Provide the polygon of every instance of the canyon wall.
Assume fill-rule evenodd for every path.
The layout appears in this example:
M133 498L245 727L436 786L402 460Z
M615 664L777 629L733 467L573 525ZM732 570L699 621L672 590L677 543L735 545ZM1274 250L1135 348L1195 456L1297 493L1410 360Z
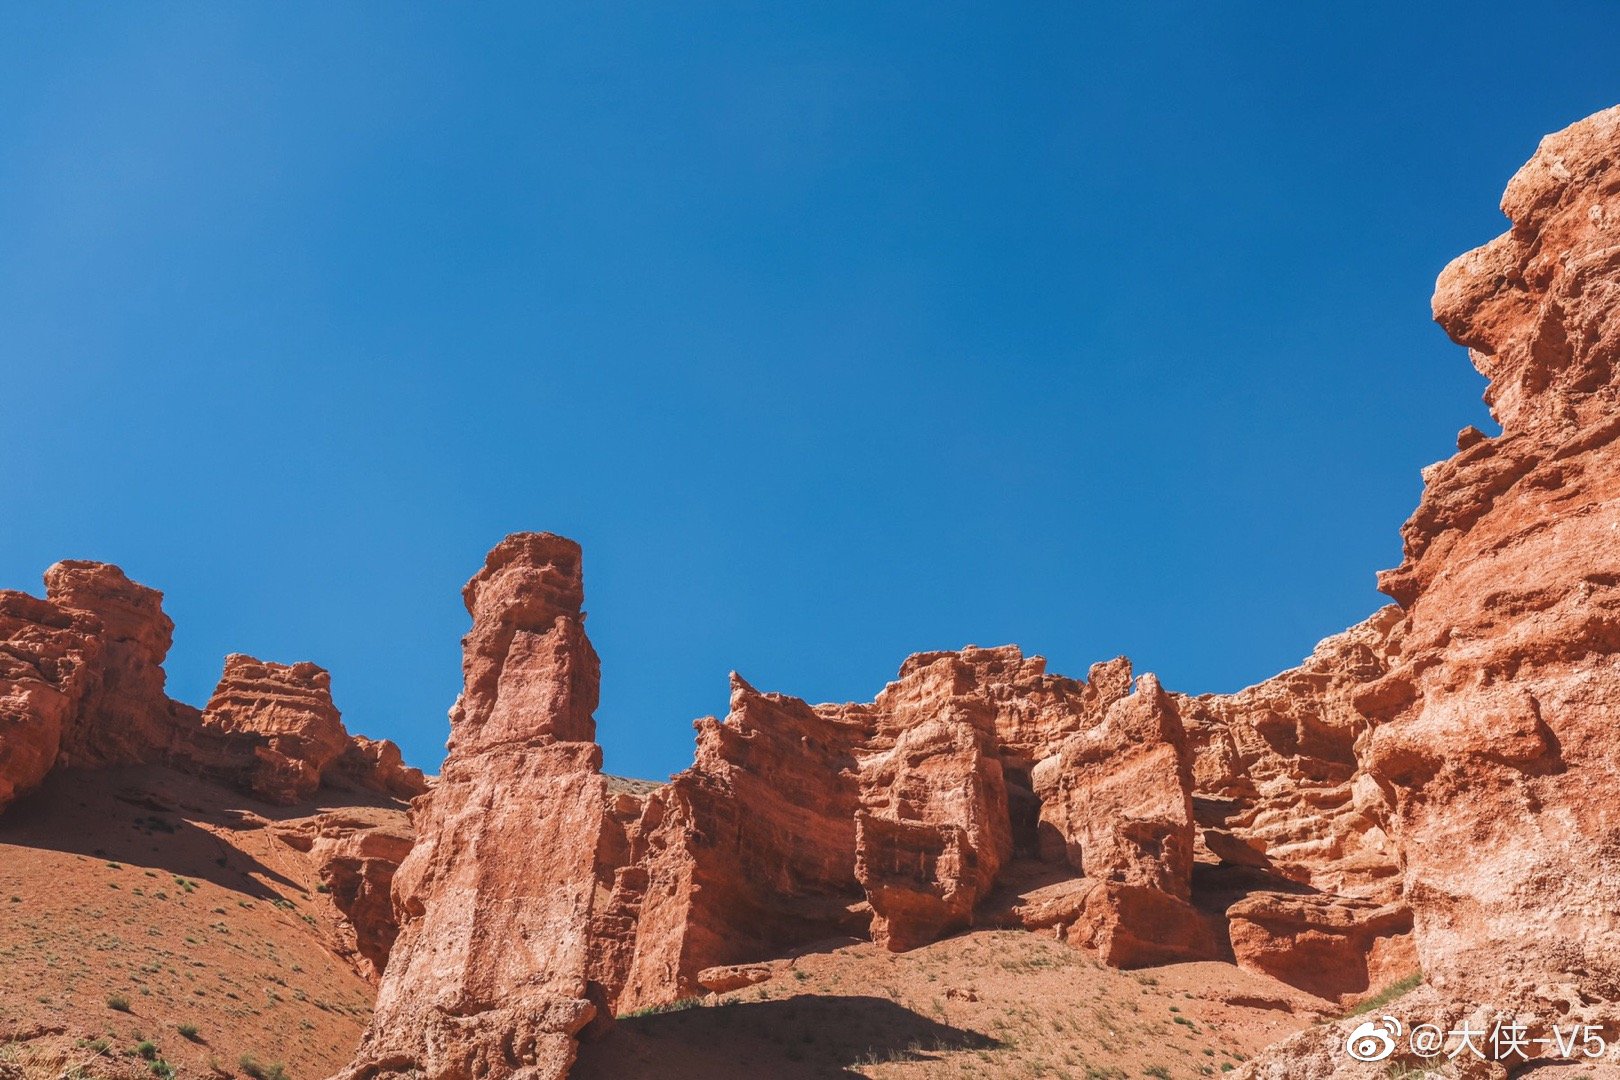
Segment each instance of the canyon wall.
M1400 618L1387 634L1386 671L1352 696L1367 728L1356 744L1397 850L1426 987L1398 1004L1409 1021L1490 1026L1496 1017L1520 1024L1533 1039L1547 1038L1551 1025L1598 1024L1612 1037L1620 1021L1620 806L1612 797L1620 771L1620 748L1611 729L1620 709L1620 198L1620 109L1609 109L1548 137L1510 183L1501 203L1510 231L1448 265L1433 294L1434 316L1489 380L1486 400L1502 429L1494 438L1466 427L1454 457L1425 469L1421 504L1403 529L1404 560L1380 577L1380 588L1400 604ZM1343 1031L1297 1035L1254 1066L1257 1077L1382 1077L1384 1066L1360 1066L1343 1054ZM1462 1075L1506 1077L1504 1063L1471 1061L1460 1057Z
M58 769L153 763L178 767L281 805L346 786L414 800L412 830L329 814L296 835L350 921L352 961L380 984L375 1016L345 1080L412 1074L447 1080L563 1080L580 1038L606 1035L616 1014L746 983L750 965L848 935L902 951L976 925L1010 926L1054 936L1122 968L1193 959L1225 960L1343 1003L1415 972L1426 981L1400 1008L1435 1023L1508 1014L1540 1037L1553 1022L1620 1025L1620 871L1620 747L1607 730L1620 701L1620 111L1610 109L1548 138L1506 189L1509 232L1448 266L1436 286L1434 315L1486 376L1499 435L1464 429L1455 456L1424 471L1423 501L1403 529L1404 561L1379 579L1394 604L1321 643L1300 666L1235 694L1183 696L1118 657L1066 679L1014 646L916 654L871 702L813 704L732 678L729 715L698 720L693 764L666 784L643 788L604 777L594 731L600 664L585 632L582 552L554 534L516 533L495 547L463 593L472 620L442 777L430 788L389 743L351 737L342 726L324 669L231 656L205 710L168 699L162 666L173 631L158 594L103 563L62 562L47 571L45 598L0 591L0 809ZM1342 1053L1349 1022L1289 1039L1242 1071L1278 1079L1377 1076ZM1464 1075L1503 1077L1499 1063L1463 1064Z

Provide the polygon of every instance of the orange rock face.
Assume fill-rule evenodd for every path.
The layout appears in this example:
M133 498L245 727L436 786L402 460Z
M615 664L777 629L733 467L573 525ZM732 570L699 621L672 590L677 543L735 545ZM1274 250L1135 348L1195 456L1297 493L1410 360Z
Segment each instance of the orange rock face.
M1194 801L1203 849L1220 865L1203 873L1203 890L1224 912L1235 962L1323 996L1351 994L1401 978L1417 967L1410 940L1411 914L1401 896L1400 868L1383 793L1362 764L1356 749L1369 724L1354 704L1356 697L1389 671L1389 638L1401 615L1389 606L1354 628L1324 640L1301 666L1234 694L1178 699L1193 751Z
M1508 1017L1540 1040L1554 1023L1614 1025L1620 1020L1620 883L1615 845L1620 809L1612 796L1620 771L1620 748L1610 730L1620 702L1620 386L1620 109L1607 110L1549 137L1508 185L1502 204L1511 231L1448 265L1433 295L1435 317L1491 382L1485 396L1503 432L1494 438L1465 428L1455 457L1426 469L1422 503L1403 529L1405 561L1379 582L1403 609L1386 637L1386 671L1350 696L1368 728L1356 742L1358 755L1395 844L1425 986L1400 1004L1402 1014L1440 1023ZM1350 1023L1305 1033L1271 1050L1254 1068L1254 1075L1317 1078L1365 1075L1339 1052ZM1463 1075L1500 1077L1502 1065L1466 1061Z
M1422 504L1403 530L1406 560L1379 582L1406 609L1392 670L1359 700L1378 726L1367 747L1370 767L1391 800L1424 972L1450 996L1521 1001L1549 1009L1620 999L1620 878L1615 869L1620 806L1609 794L1620 779L1620 748L1611 731L1620 701L1620 309L1620 111L1613 108L1549 137L1509 185L1502 204L1512 230L1447 266L1435 289L1434 315L1491 381L1485 398L1504 429L1497 438L1471 438L1459 455L1426 471Z
M172 642L173 622L162 610L162 593L130 581L118 567L102 563L68 560L53 565L45 574L46 598L59 606L93 614L101 622L101 655L75 721L64 732L59 763L67 767L148 763L159 759L172 741L175 713L166 693L162 664Z
M794 947L836 935L863 935L892 949L909 949L973 925L978 908L1015 854L1037 855L1045 800L1057 795L1064 746L1078 756L1082 733L1108 730L1100 745L1129 757L1136 739L1158 722L1165 730L1128 779L1113 786L1099 757L1089 795L1076 787L1044 829L1072 828L1072 850L1088 845L1106 887L1083 890L1091 906L1045 925L1081 925L1073 939L1124 965L1166 956L1212 955L1217 946L1188 902L1192 844L1191 779L1172 701L1149 676L1133 698L1128 660L1096 665L1088 682L1047 675L1041 658L1025 658L1016 646L914 655L872 704L812 705L784 695L762 694L734 675L731 714L699 721L696 763L648 799L640 828L642 853L625 877L637 883L635 942L622 993L608 988L621 1009L656 1004L701 991L703 971L768 959ZM1140 820L1087 815L1106 788L1122 803L1152 775L1151 792L1134 802ZM1054 786L1038 795L1035 775L1051 775ZM1114 706L1121 706L1115 729L1104 724ZM1048 858L1065 859L1062 842ZM1151 716L1136 716L1147 700Z
M253 793L273 803L292 804L309 797L320 787L323 775L349 747L350 740L331 698L329 673L309 662L287 665L264 662L241 654L227 656L223 675L201 718L204 727L227 733L257 735L260 740L247 779Z
M860 807L857 749L870 735L869 718L839 709L815 708L795 698L760 692L733 675L730 713L723 723L711 717L698 722L696 761L649 800L645 864L647 882L623 1007L655 1003L694 993L702 969L762 958L798 944L864 927L870 916L855 910L864 898L855 877L856 814Z
M1212 955L1214 942L1190 902L1194 834L1188 742L1174 701L1150 674L1138 681L1136 693L1113 702L1099 725L1068 737L1058 752L1035 766L1033 779L1041 804L1042 839L1053 862L1059 857L1100 886L1090 891L1075 923L1061 932L1096 950L1108 964L1129 967Z
M421 772L405 766L392 742L349 737L331 700L327 672L312 664L279 665L233 654L205 713L166 697L163 666L174 627L162 608L162 593L130 581L117 566L64 560L46 571L47 600L0 590L0 808L39 783L53 767L94 768L116 765L164 764L242 789L268 801L287 804L309 798L319 786L370 789L406 800L427 790Z
M65 731L73 724L98 662L101 648L99 619L16 591L0 591L0 810L18 796L35 788L56 763Z
M452 712L451 748L438 783L415 807L417 842L394 879L394 898L402 923L379 990L376 1013L348 1077L418 1074L450 1080L565 1077L575 1057L575 1038L597 1013L590 931L597 902L597 845L605 827L608 793L593 735L599 663L583 631L581 557L577 544L549 534L518 534L498 545L463 593L475 624L464 642L465 689Z

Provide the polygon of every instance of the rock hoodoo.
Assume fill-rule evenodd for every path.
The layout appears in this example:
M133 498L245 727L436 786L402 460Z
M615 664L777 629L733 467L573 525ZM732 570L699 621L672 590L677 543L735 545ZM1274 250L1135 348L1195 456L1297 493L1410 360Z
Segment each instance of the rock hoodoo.
M598 660L584 632L581 554L577 544L550 534L517 534L498 545L463 592L474 626L464 641L464 691L452 711L450 748L438 783L415 807L416 843L393 880L400 927L379 992L376 1014L348 1076L423 1075L451 1080L562 1079L573 1063L576 1036L596 1015L603 994L593 987L592 925L597 899L597 845L604 831L609 796L592 718L598 695Z

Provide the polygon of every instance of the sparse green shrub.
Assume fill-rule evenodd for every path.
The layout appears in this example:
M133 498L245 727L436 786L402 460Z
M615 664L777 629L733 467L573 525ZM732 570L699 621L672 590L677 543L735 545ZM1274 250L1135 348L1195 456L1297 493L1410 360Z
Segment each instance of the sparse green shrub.
M251 1054L243 1054L239 1060L239 1064L243 1072L255 1080L290 1080L282 1064L278 1062L267 1065L261 1063Z
M106 1005L111 1009L122 1012L130 1012L131 1008L130 1003L128 998L120 994L111 994L106 999Z
M177 1025L177 1030L180 1035L190 1041L198 1041L199 1033L199 1029L197 1025L189 1022Z
M143 1040L136 1045L135 1052L141 1057L149 1061L156 1060L158 1051L156 1045L149 1040Z
M1418 987L1422 981L1422 975L1419 971L1386 987L1374 995L1359 1003L1345 1014L1346 1018L1364 1014L1382 1007Z

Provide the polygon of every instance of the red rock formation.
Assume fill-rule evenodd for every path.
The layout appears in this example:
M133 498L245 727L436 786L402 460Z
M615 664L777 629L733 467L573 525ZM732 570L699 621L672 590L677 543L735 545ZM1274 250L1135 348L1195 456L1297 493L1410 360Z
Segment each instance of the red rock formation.
M312 663L282 664L265 662L239 653L226 657L223 674L200 719L204 726L220 732L259 735L253 764L248 767L246 781L251 791L267 801L288 805L307 799L320 787L324 773L350 748L350 740L331 698L329 673Z
M1400 870L1382 792L1359 762L1356 747L1369 722L1354 706L1354 698L1388 671L1389 634L1401 617L1393 605L1347 631L1324 640L1301 666L1235 694L1177 699L1193 751L1194 801L1204 849L1230 871L1206 876L1205 887L1209 894L1227 894L1228 937L1237 963L1326 997L1354 994L1401 977L1417 967L1408 935L1411 915L1400 897Z
M589 933L598 899L596 857L609 795L593 737L599 663L583 630L581 561L578 545L550 534L517 534L499 544L463 592L474 626L464 641L465 690L453 710L450 752L437 785L416 806L417 843L395 876L394 895L402 925L379 990L376 1014L347 1077L417 1074L448 1080L563 1079L573 1062L576 1036L594 1018L602 992L590 985L593 962Z
M863 750L860 774L861 809L857 816L855 877L865 891L872 913L870 935L875 942L898 951L931 942L946 932L970 927L977 902L989 891L1013 850L1008 797L997 746L996 711L987 696L978 692L980 671L959 654L942 654L929 660L914 657L873 703L874 734Z
M312 663L278 664L239 654L227 656L222 677L198 722L201 730L180 732L172 756L184 759L194 771L216 775L269 802L288 806L311 798L320 787L375 791L408 800L427 791L421 771L406 767L394 743L349 736L331 697L329 672Z
M1620 390L1620 109L1610 109L1548 138L1509 185L1502 204L1513 229L1452 263L1439 278L1434 316L1491 381L1485 397L1504 430L1426 471L1423 501L1403 530L1406 560L1379 582L1405 609L1398 660L1359 701L1381 724L1371 739L1370 766L1392 799L1423 968L1434 985L1453 995L1522 999L1550 1009L1620 999L1620 883L1613 837L1620 834L1620 806L1594 795L1620 782L1620 749L1610 729L1620 706Z
M174 626L162 609L162 593L130 581L118 567L101 563L64 560L46 571L47 600L0 591L0 778L0 809L55 768L161 763L243 789L275 802L288 803L309 797L323 781L330 786L373 790L406 799L426 791L421 772L405 767L394 743L349 737L330 699L327 674L313 664L277 665L232 655L206 714L165 696L163 666Z
M421 770L405 765L399 747L390 740L351 736L347 747L334 764L323 775L323 783L340 789L371 790L408 800L427 792L427 783Z
M973 924L976 910L1017 848L1034 854L1040 805L1029 778L1038 760L1052 762L1066 739L1097 726L1130 689L1130 664L1124 658L1095 666L1089 683L1046 674L1043 660L1010 647L914 655L872 704L811 705L795 698L758 692L734 675L731 711L725 721L700 720L695 764L648 800L639 828L643 853L621 879L624 911L637 910L636 939L622 994L606 983L621 1009L661 1003L701 991L703 970L755 962L832 935L863 934L893 949L911 948ZM1186 903L1187 859L1177 893L1149 884L1126 896L1110 886L1094 900L1086 941L1129 963L1167 953L1208 955L1214 943ZM1173 749L1168 781L1184 811L1189 779ZM1159 952L1128 941L1165 934L1175 928ZM1190 816L1182 814L1183 851L1191 851Z
M699 970L758 959L823 936L860 931L868 923L856 877L856 813L860 808L857 750L870 736L870 719L859 710L810 706L797 699L758 691L733 674L730 713L723 724L711 716L697 722L696 762L649 801L645 864L647 877L635 952L621 1007L660 1002L696 992Z
M162 593L130 581L116 565L67 559L52 566L45 574L46 598L59 606L93 614L101 621L101 655L76 720L64 730L59 764L65 767L147 763L160 759L173 740L174 710L164 691L165 679L162 663L172 642L173 622L162 610Z
M413 832L396 824L380 825L339 814L321 815L311 852L320 869L319 874L334 903L345 916L352 939L352 962L372 983L377 981L385 970L398 930L392 903L391 885L395 874L413 845Z
M0 809L37 786L56 763L64 731L71 727L95 670L101 651L100 622L93 616L10 590L0 592Z
M1135 693L1110 705L1101 724L1068 737L1059 752L1035 766L1033 780L1040 799L1043 852L1051 861L1060 857L1100 887L1088 892L1075 924L1065 929L1065 937L1097 950L1107 964L1129 967L1212 955L1215 946L1203 921L1190 904L1194 834L1189 750L1175 701L1150 674L1139 678Z
M1610 109L1549 137L1508 186L1501 205L1513 227L1498 239L1455 260L1439 277L1434 316L1491 382L1485 397L1503 432L1492 439L1465 428L1455 457L1426 469L1422 503L1403 529L1405 561L1380 577L1380 587L1400 603L1404 617L1389 633L1389 670L1353 698L1374 726L1357 746L1387 805L1426 986L1400 1004L1400 1012L1444 1025L1464 1016L1515 1019L1540 1039L1551 1024L1620 1024L1620 853L1620 812L1610 794L1620 779L1620 749L1611 732L1620 697L1620 379L1620 109ZM1350 1077L1366 1072L1337 1052L1348 1024L1305 1033L1275 1048L1253 1067L1255 1076ZM1503 1066L1475 1062L1466 1075L1502 1076Z

